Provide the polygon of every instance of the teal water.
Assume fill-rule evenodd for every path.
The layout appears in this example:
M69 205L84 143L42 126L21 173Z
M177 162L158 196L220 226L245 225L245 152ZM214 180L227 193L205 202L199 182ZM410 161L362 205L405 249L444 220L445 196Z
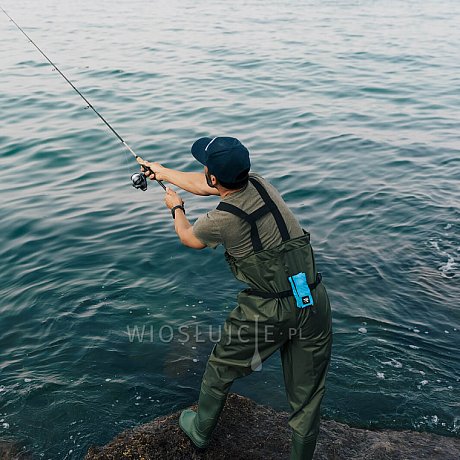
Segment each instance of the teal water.
M40 2L3 0L2 6L20 23L141 156L187 171L200 170L188 152L197 136L223 134L239 137L252 151L253 169L274 182L312 237L318 264L330 294L334 315L335 343L323 415L359 426L416 429L457 437L460 431L459 363L460 171L460 4L455 1L233 1L45 1ZM143 193L130 187L129 177L136 165L116 139L4 15L0 18L0 440L14 440L44 459L81 459L90 445L105 443L120 431L191 404L197 397L201 375L213 343L210 328L217 328L234 304L239 284L231 278L220 251L194 251L179 246L158 185ZM287 409L279 358L274 356L255 374L235 384L234 390L279 409ZM216 199L183 195L192 219L216 205ZM179 326L200 332L184 344ZM144 341L128 337L136 326L145 332Z

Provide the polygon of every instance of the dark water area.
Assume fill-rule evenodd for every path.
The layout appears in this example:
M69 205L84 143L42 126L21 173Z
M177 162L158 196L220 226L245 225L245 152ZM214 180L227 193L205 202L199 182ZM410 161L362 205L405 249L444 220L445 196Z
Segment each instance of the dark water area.
M323 414L358 426L419 430L458 437L460 428L459 298L460 231L460 3L450 0L421 2L325 1L118 1L3 1L3 5L142 157L187 171L201 170L188 151L195 138L205 135L230 135L240 138L251 150L253 169L276 185L311 236L319 267L330 294L334 317L334 350ZM180 246L158 185L145 193L132 189L129 178L137 166L127 151L4 15L0 17L0 440L15 440L45 459L81 459L91 444L103 444L123 429L179 409L195 401L214 332L234 306L239 284L232 279L221 250L194 251ZM273 356L260 371L234 385L233 390L277 409L287 409L279 356ZM191 220L217 205L217 199L183 194ZM180 326L190 332L191 340L185 341Z

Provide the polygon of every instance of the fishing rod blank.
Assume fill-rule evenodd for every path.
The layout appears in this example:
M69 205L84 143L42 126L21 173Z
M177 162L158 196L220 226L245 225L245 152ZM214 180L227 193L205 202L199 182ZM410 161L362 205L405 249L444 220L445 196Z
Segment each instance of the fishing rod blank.
M26 37L53 67L78 94L86 103L88 108L91 108L96 114L137 160L140 158L109 123L94 107L89 101L74 85L53 62L48 57L29 36L14 20L0 5L0 8L3 12L10 20ZM136 173L131 176L132 186L143 191L147 190L147 183L146 176L142 173ZM149 166L141 165L144 170L150 172L155 178L155 174ZM159 180L155 179L158 184L166 191L166 186Z

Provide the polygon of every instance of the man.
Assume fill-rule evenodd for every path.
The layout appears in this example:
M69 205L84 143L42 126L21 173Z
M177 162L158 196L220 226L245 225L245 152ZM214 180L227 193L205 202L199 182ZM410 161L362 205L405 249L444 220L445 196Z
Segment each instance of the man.
M196 195L220 195L221 201L217 208L200 217L193 225L187 219L183 202L178 194L168 188L165 201L174 218L176 232L183 244L194 249L215 248L221 243L225 247L227 260L235 277L248 284L249 288L238 294L238 305L227 318L221 338L212 351L203 377L197 411L187 410L182 412L179 423L181 428L198 448L205 448L208 444L233 381L259 368L261 363L276 351L280 350L287 395L292 412L288 421L292 429L291 459L311 459L315 448L319 425L320 404L324 394L326 373L330 359L332 338L330 306L326 290L316 269L308 233L304 232L276 189L259 175L250 173L249 152L239 140L230 137L200 138L192 146L191 153L204 167L204 174L181 172L139 159L146 176L169 182Z

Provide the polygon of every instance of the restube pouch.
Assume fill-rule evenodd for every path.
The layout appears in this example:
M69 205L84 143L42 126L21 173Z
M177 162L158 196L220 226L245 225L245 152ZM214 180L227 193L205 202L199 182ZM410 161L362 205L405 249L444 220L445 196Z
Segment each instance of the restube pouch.
M314 303L312 295L309 287L307 281L306 275L303 271L297 274L289 277L288 279L290 283L296 302L298 308L312 307Z

